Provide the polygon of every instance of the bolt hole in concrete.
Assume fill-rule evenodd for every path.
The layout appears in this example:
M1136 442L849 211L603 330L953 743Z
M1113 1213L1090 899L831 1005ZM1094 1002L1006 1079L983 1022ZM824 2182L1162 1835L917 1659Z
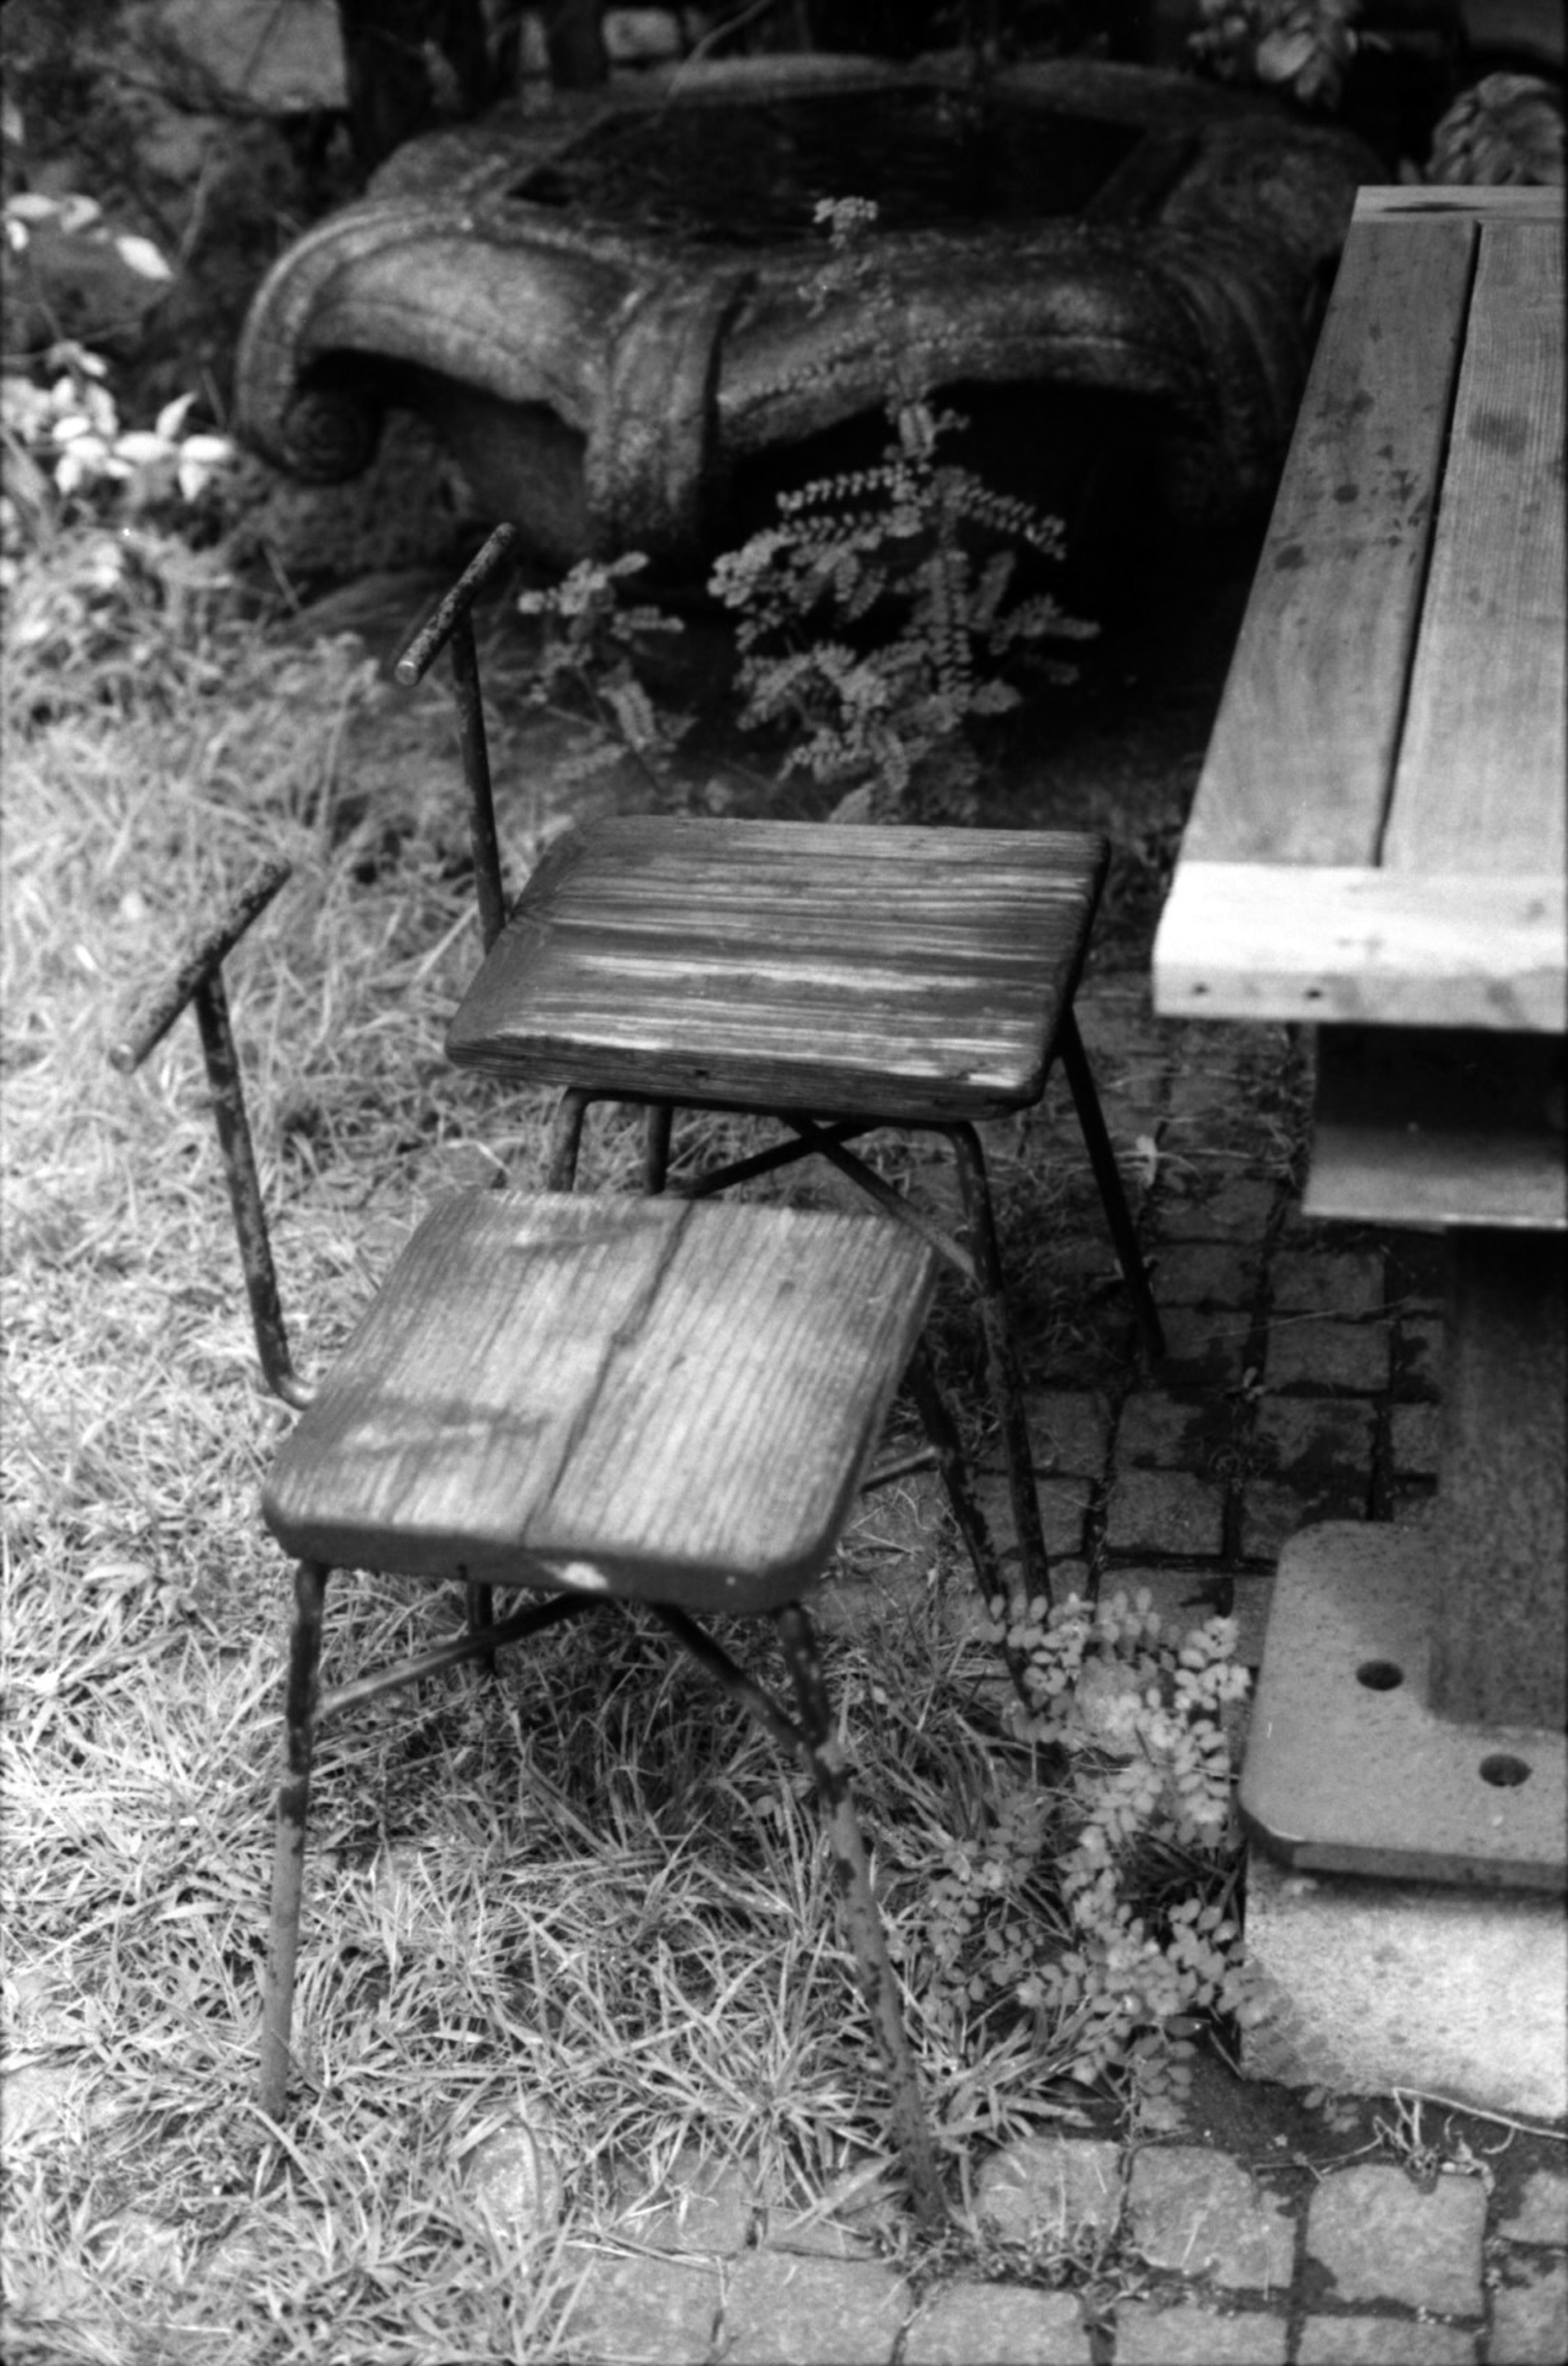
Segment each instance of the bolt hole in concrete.
M1396 1664L1386 1661L1375 1660L1362 1663L1357 1670L1357 1681L1367 1688L1378 1691L1389 1691L1398 1687L1404 1682L1404 1671Z
M1527 1762L1510 1753L1494 1753L1482 1760L1478 1770L1483 1780L1496 1787L1517 1787L1529 1780L1532 1770Z

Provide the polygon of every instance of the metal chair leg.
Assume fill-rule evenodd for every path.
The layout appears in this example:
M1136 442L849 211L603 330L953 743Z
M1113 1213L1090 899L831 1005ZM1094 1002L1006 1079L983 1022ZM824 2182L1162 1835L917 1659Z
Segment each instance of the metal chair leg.
M552 1127L547 1161L547 1189L570 1193L574 1188L584 1116L592 1097L581 1088L570 1087L562 1095Z
M1004 1279L982 1145L973 1124L958 1121L946 1129L953 1144L965 1210L991 1391L997 1408L1017 1538L1025 1603L1042 1597L1048 1606L1052 1599L1048 1557L1043 1538L1020 1371L1006 1300Z
M645 1111L644 1188L648 1196L658 1196L664 1190L668 1174L674 1110L673 1103L654 1102Z
M295 1575L296 1614L291 1640L286 1699L287 1773L277 1796L274 1865L257 2101L264 2114L276 2123L285 2111L290 2064L290 2038L311 1769L320 1690L319 1676L325 1595L329 1572L322 1564L306 1561L297 1565Z
M465 1587L467 1623L470 1635L480 1634L494 1625L494 1589L488 1584L469 1583ZM495 1648L491 1645L477 1656L489 1676L495 1677L497 1663Z
M1027 1659L1010 1639L1013 1611L994 1539L971 1486L955 1424L938 1389L925 1349L919 1346L907 1367L905 1378L931 1446L953 1514L966 1549L976 1584L992 1624L1001 1628L1000 1649L1019 1699L1032 1714L1035 1706L1027 1685Z
M1065 1009L1058 1027L1057 1043L1122 1274L1133 1302L1134 1317L1145 1353L1151 1361L1158 1361L1165 1354L1164 1334L1096 1087L1073 1010Z
M929 2230L945 2226L949 2215L934 2147L904 2022L901 2000L870 1877L864 1844L832 1731L829 1705L811 1625L803 1607L795 1604L773 1614L799 1706L801 1751L814 1776L834 1858L846 1926L859 1971L861 1991L870 2015L891 2091L893 2130L919 2222Z

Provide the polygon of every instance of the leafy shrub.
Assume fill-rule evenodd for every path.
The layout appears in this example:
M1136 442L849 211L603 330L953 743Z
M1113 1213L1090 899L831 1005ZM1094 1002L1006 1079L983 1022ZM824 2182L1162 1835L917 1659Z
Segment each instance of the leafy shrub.
M14 661L29 660L46 675L67 666L95 671L98 694L112 697L126 677L164 662L188 686L190 662L212 614L232 591L220 552L193 546L218 538L225 523L221 487L232 453L227 439L186 425L195 398L187 395L164 407L151 429L123 427L101 357L66 341L42 356L41 378L8 374L0 382L0 584L6 598L8 643Z
M670 792L669 762L688 727L687 720L655 703L637 670L647 637L682 632L682 622L650 603L623 603L623 587L649 565L644 554L629 553L613 561L582 560L558 585L520 593L518 613L542 620L539 654L521 687L528 704L586 727L579 750L562 767L563 781L578 783L596 776L629 755L661 801Z
M867 199L824 200L816 214L829 232L833 262L817 282L815 301L851 287L869 320L885 322L890 441L874 465L820 479L779 498L778 522L716 562L709 589L736 615L743 726L791 732L784 766L848 790L840 817L970 817L981 762L971 727L1016 705L1021 694L1002 669L1023 657L1047 680L1071 679L1072 668L1038 651L1043 641L1088 637L1096 627L1066 615L1047 593L1013 597L1013 578L1022 548L1055 561L1063 554L1062 525L1022 499L994 490L975 472L942 456L942 445L967 425L961 413L935 408L928 378L936 356L914 354L897 333L891 289L868 242L878 209Z
M1167 1638L1145 1594L1089 1606L1074 1594L1050 1611L1034 1603L1006 1630L992 1631L1022 1656L1027 1703L1017 1713L1019 1737L1032 1745L1029 1775L1006 1796L982 1841L952 1847L931 1897L930 1934L933 1971L952 2013L983 2019L1021 2011L1030 2017L1043 2075L1118 2083L1150 2127L1171 2124L1190 2080L1194 2035L1207 2018L1260 2018L1263 1984L1244 1961L1232 1907L1237 1858L1226 1712L1246 1695L1247 1675L1235 1659L1235 1624L1215 1617L1178 1640Z
M1189 39L1190 55L1220 79L1279 89L1304 107L1332 111L1341 102L1347 73L1364 39L1356 28L1363 0L1201 0L1204 26Z

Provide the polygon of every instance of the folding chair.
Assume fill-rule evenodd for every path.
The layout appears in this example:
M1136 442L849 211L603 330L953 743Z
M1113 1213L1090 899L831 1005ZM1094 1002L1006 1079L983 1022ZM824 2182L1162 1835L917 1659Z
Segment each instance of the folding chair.
M1020 1114L1040 1102L1055 1059L1063 1065L1145 1353L1163 1355L1162 1329L1072 1006L1109 858L1105 839L1084 833L820 825L645 816L613 817L569 832L549 850L506 918L471 614L475 599L506 562L516 534L502 526L396 661L396 679L411 687L447 648L457 704L485 960L448 1031L451 1058L510 1080L565 1087L551 1149L550 1187L571 1189L585 1108L602 1098L647 1106L646 1188L666 1190L672 1116L678 1108L773 1114L790 1139L674 1188L702 1197L817 1152L926 1241L976 1287L1026 1598L1051 1594L1022 1391L978 1121ZM940 1134L955 1155L965 1217L964 1243L924 1217L847 1146L854 1138L886 1127Z
M288 876L282 862L264 866L109 1055L130 1073L192 1003L198 1022L261 1364L270 1388L300 1413L264 1485L263 1516L297 1567L286 1701L287 1775L279 1791L258 2096L274 2121L286 2106L305 1837L316 1738L324 1722L388 1691L612 1604L637 1601L811 1773L825 1813L861 1986L891 2089L893 2131L920 2219L943 2220L942 2187L808 1616L802 1602L829 1560L858 1488L903 1466L866 1475L871 1453L901 1375L910 1380L995 1617L1006 1599L919 1343L933 1284L934 1254L909 1231L871 1219L736 1204L477 1190L448 1195L422 1220L333 1367L313 1389L300 1380L290 1358L220 968L227 954ZM369 1569L468 1587L468 1629L448 1642L322 1695L320 1677L325 1593L331 1570ZM792 1680L795 1714L767 1695L698 1621L713 1613L773 1619ZM536 1597L506 1617L494 1617L493 1588L524 1588Z

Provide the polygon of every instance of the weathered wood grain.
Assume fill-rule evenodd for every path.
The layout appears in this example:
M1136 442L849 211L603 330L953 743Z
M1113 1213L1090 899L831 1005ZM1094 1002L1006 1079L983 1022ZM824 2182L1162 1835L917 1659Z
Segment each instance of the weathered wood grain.
M1563 256L1562 223L1487 222L1482 239L1441 506L1382 860L1392 870L1562 874L1568 856L1564 829L1568 747L1568 603L1565 599Z
M929 1303L934 1256L913 1234L873 1220L741 1205L480 1192L450 1197L425 1218L277 1459L263 1494L267 1522L291 1554L333 1564L504 1583L567 1583L712 1610L756 1611L795 1597L821 1572Z
M1181 862L1162 915L1154 952L1155 1005L1162 1016L1456 1027L1562 1034L1568 1008L1568 933L1562 881L1539 875L1427 875L1351 867Z
M1461 336L1476 231L1468 220L1434 218L1416 241L1402 222L1358 221L1348 238L1184 842L1184 860L1360 865L1374 862L1392 780Z
M1387 220L1420 228L1435 215L1455 215L1481 220L1528 220L1562 224L1564 202L1560 189L1549 186L1366 186L1356 194L1353 220Z
M1026 1105L1041 1094L1059 1016L1077 980L1107 857L1103 840L1078 833L905 829L625 817L570 834L540 865L453 1022L446 1043L454 1061L534 1081L732 1105L909 1119L987 1115Z

